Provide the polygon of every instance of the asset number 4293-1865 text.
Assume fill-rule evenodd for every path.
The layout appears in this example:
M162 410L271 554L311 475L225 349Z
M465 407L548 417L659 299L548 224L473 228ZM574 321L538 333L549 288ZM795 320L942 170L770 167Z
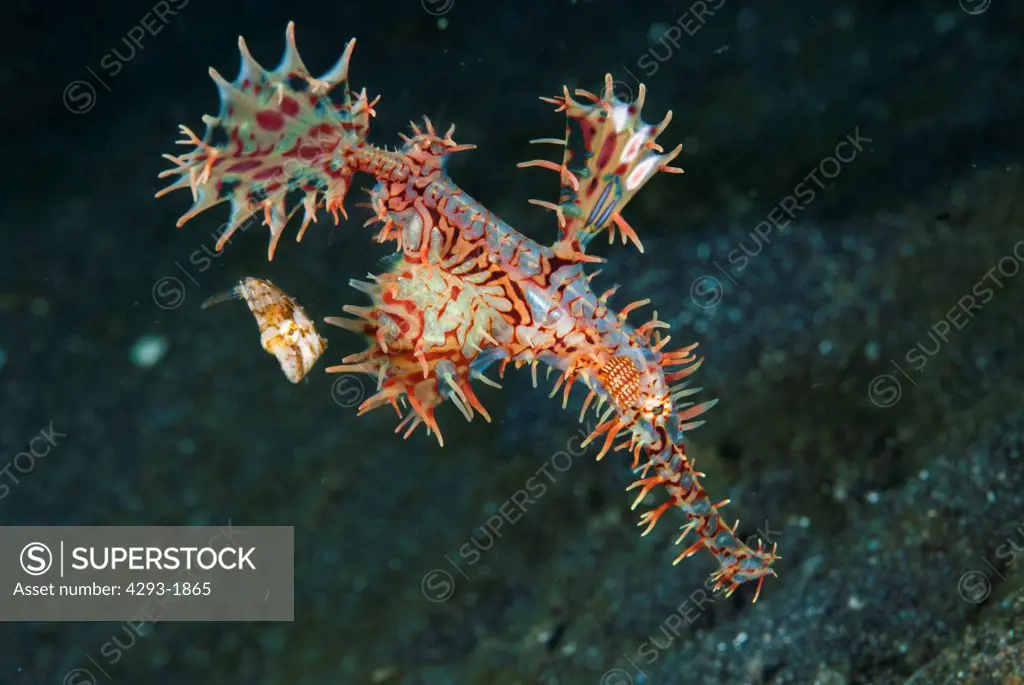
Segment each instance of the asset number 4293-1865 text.
M186 581L170 583L156 582L139 582L128 584L125 593L143 596L153 595L158 596L205 596L211 594L211 586L209 581L199 582L190 582Z

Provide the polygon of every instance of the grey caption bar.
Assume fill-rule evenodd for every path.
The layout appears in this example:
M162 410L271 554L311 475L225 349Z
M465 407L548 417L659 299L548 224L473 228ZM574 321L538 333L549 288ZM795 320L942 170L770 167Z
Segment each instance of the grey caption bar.
M0 527L0 622L11 621L289 621L294 621L294 528L281 526L62 526Z

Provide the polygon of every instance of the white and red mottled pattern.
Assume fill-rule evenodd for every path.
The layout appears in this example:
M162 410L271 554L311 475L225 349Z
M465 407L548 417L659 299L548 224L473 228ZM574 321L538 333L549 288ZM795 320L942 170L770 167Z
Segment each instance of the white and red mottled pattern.
M363 172L377 181L370 195L378 241L395 243L396 255L386 272L351 284L370 298L368 304L344 307L353 318L330 317L326 321L363 335L369 346L327 371L371 373L378 381L378 392L361 404L361 413L388 403L398 409L406 437L421 423L444 444L434 410L448 399L466 418L489 417L470 385L473 380L496 385L485 373L490 366L530 366L534 380L540 362L558 371L552 397L561 389L563 407L579 382L588 391L582 412L594 409L601 419L586 442L602 439L599 460L613 448L629 451L640 477L630 488L641 488L634 507L655 487L662 486L669 499L640 518L646 534L668 509L679 508L688 521L677 543L692 531L698 537L679 559L706 548L717 559L716 586L730 595L740 584L757 579L757 591L779 557L772 550L750 549L720 517L725 501L713 503L684 451L684 436L715 401L696 404L684 400L700 390L682 382L701 365L692 345L670 352L656 314L635 329L627 320L629 313L649 301L632 302L617 313L608 304L615 287L599 296L591 290L586 265L604 260L585 252L590 241L602 232L643 247L621 212L636 192L658 172L682 172L668 165L681 151L681 145L666 153L655 141L671 121L671 111L655 126L640 119L646 92L641 84L636 102L618 100L609 74L600 95L580 90L545 99L567 116L564 137L531 141L563 148L561 161L533 160L520 165L555 170L561 187L558 203L530 201L555 213L558 238L548 247L518 232L460 189L445 172L449 155L475 147L453 141L454 126L441 136L426 118L396 151L377 147L366 139L375 103L363 90L353 97L347 74L355 40L349 42L339 63L326 74L314 79L299 57L290 23L285 56L274 71L259 66L241 40L242 71L232 84L211 70L222 97L219 115L203 118L208 128L202 140L182 126L189 153L167 157L175 166L161 175L176 179L157 195L189 188L195 201L178 225L221 202L230 202L231 218L217 248L258 211L272 234L267 257L272 258L288 219L303 208L299 239L322 208L337 222L354 175ZM271 340L276 355L304 374L317 355L296 352L296 343L319 340L312 329L294 336L289 321L302 331L295 316L270 320L257 314L266 347ZM210 142L216 130L228 141L216 147Z

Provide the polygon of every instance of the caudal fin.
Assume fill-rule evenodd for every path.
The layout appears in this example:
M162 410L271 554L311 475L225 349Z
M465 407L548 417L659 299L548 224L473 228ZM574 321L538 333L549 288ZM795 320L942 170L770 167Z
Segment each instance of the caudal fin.
M730 527L723 520L721 510L731 501L727 499L715 504L698 479L706 475L695 470L693 461L688 459L682 444L669 443L658 453L648 454L649 461L642 466L642 477L626 489L641 489L632 509L641 504L647 493L659 485L665 486L670 497L654 509L644 513L638 525L646 527L642 535L647 535L666 511L674 506L681 509L689 520L674 544L680 545L693 531L697 539L672 562L676 564L703 549L710 551L720 565L712 577L714 591L723 590L728 598L742 583L757 581L753 602L757 601L765 578L769 575L775 576L774 563L783 557L777 555L775 543L770 551L765 548L760 537L755 549L736 536L739 520ZM692 417L694 411L702 408L696 407L686 413ZM647 477L647 471L653 467L654 475Z
M203 116L207 129L201 139L186 126L179 127L184 137L176 142L193 148L181 156L163 155L176 166L161 173L160 177L177 177L173 183L156 193L157 198L176 189L190 188L195 203L177 222L178 227L209 208L227 200L231 204L231 216L215 247L219 250L256 212L263 210L263 222L271 231L268 259L272 259L285 225L300 206L305 210L298 236L299 241L320 207L325 207L337 221L355 169L352 151L365 141L376 100L369 101L365 88L353 99L348 80L348 67L356 39L350 40L336 66L318 78L313 77L301 60L294 39L294 22L289 22L286 33L287 48L279 65L271 72L255 61L240 36L241 69L234 82L229 83L212 67L209 72L220 92L221 108L217 117ZM292 191L304 193L300 202L286 208L286 196ZM336 103L328 94L333 90L339 96Z
M608 229L610 243L618 229L623 242L628 238L642 251L642 243L620 213L634 195L657 171L682 173L681 169L667 166L682 150L681 144L667 153L654 141L671 120L671 110L658 125L647 124L640 117L646 94L645 86L640 84L638 99L632 102L621 101L614 93L612 76L608 73L601 96L579 89L574 92L579 97L590 100L589 104L574 99L565 86L562 95L542 100L558 105L557 111L564 111L567 119L564 139L541 139L530 142L552 143L565 147L561 164L537 159L518 166L539 166L558 171L561 179L561 192L558 204L530 201L557 212L561 237L555 245L556 252L570 254L584 251L587 244L603 230Z

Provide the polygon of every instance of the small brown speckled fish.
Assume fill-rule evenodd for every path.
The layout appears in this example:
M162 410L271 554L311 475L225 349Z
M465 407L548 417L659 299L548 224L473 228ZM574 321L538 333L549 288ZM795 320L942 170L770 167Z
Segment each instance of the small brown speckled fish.
M327 347L327 341L317 333L313 324L304 311L294 300L269 281L250 277L241 281L238 286L227 292L207 299L202 305L203 309L231 299L244 299L255 317L261 334L261 342L264 349L276 357L286 377L293 383L298 383L316 363Z

